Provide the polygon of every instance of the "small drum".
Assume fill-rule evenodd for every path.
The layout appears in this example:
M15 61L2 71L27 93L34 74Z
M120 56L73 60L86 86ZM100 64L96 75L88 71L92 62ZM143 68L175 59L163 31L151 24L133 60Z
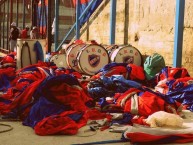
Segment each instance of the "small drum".
M55 63L57 67L61 67L68 68L68 66L66 62L66 54L57 54L53 55L50 59L50 62L54 62Z
M103 67L109 63L109 57L108 53L104 47L100 45L96 44L90 44L85 46L78 52L77 59L78 66L82 73L84 73L88 75L93 75L97 72Z
M137 49L134 47L130 45L126 45L128 46L122 46L117 48L117 46L112 47L108 52L111 52L109 53L110 57L110 58L112 62L121 63L128 63L135 64L139 66L143 65L142 64L142 56L138 49Z
M73 45L65 52L67 53L66 60L68 66L76 71L81 72L81 71L78 66L76 56L77 58L77 55L81 48L82 48L86 45L84 44L75 44L77 45Z

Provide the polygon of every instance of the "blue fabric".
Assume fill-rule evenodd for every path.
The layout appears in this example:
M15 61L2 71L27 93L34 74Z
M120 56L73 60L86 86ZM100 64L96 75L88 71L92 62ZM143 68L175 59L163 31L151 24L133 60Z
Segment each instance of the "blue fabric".
M109 78L112 79L113 82L117 83L117 82L122 84L120 85L124 85L128 87L138 88L138 89L142 88L142 85L139 83L134 81L128 80L127 80L121 75L115 75Z
M129 113L124 113L123 115L123 119L116 120L112 120L111 124L112 122L112 124L116 123L121 124L131 124L132 122L131 121L133 117L133 115Z
M54 94L52 94L49 90L50 87L60 85L61 83L65 83L71 86L73 85L77 85L80 86L80 85L77 79L74 77L70 75L63 74L63 75L56 76L52 76L48 77L39 85L34 94L34 99L37 100L39 99L39 96L43 96L47 97L48 100L52 102L54 102L60 104L60 102L55 99Z
M0 97L0 102L6 104L10 104L12 101L5 99Z
M65 75L55 76L51 76L47 78L40 84L36 90L36 91L33 96L34 98L34 102L33 106L30 111L29 115L23 123L25 125L33 127L40 121L44 118L49 116L58 114L66 110L70 110L71 109L70 106L66 106L62 104L62 103L55 99L54 94L50 91L49 90L50 87L60 85L61 83L65 83L71 86L72 85L79 85L79 84L78 80L70 75L67 75L63 74ZM83 116L81 114L77 115L79 114L70 116L74 121L79 120L77 119Z
M179 90L179 89L184 87L186 85L182 82L178 82L177 85L176 83L174 87L174 84L176 80L175 79L173 80L167 81L166 84L168 87L168 91L170 92Z
M37 63L40 59L40 61L44 61L44 55L42 47L39 41L35 41L37 42L34 44L34 49L33 49L36 53L36 57Z
M25 120L24 119L23 125L34 127L38 122L47 117L53 115L59 114L66 110L69 110L69 106L67 106L56 104L47 100L47 99L43 97L39 97L41 98L35 103L31 109L29 114Z
M100 4L101 4L102 0L95 0L91 7L90 8L87 12L82 18L81 20L80 18L80 26L84 25L84 24L90 17ZM83 13L83 12L92 0L89 0L89 1L85 3L81 3L80 8L80 14Z
M93 99L98 100L101 98L109 97L113 97L115 94L116 93L123 93L129 89L130 88L138 88L138 89L142 88L142 85L134 81L128 80L127 80L121 75L114 75L110 77L101 76L100 79L93 81L89 82L88 87L88 91L91 96Z
M30 67L26 67L21 70L21 73L27 71L39 71L39 69L35 66L28 66Z
M40 26L40 30L41 28L42 27L46 27L47 23L47 17L46 17L48 14L48 6L44 5L46 6L40 5L38 5L37 10L37 15L38 13L37 18L38 23ZM44 12L45 13L42 12L43 10Z
M162 94L158 92L154 92L154 91L148 88L144 87L143 86L143 91L147 91L154 94L159 97L161 98L168 103L171 104L175 105L175 99L167 95Z
M192 106L193 104L193 97L192 99L193 93L193 84L186 86L181 88L174 91L169 92L165 95L168 97L170 97L177 101L182 103L184 105L188 105ZM191 106L190 108L192 108Z
M3 92L7 91L7 89L11 87L10 82L10 81L9 77L4 74L3 73L0 77L0 91L4 91Z
M84 114L85 113L78 112L80 113L76 113L68 115L67 116L76 122L80 121L80 120Z

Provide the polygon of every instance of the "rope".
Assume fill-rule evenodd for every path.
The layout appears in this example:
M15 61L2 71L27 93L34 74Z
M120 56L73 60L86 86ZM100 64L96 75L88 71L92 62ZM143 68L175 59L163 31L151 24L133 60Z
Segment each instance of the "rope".
M13 128L11 125L0 123L0 126L4 126L8 127L8 129L2 130L0 130L0 134L1 133L7 132L12 130Z
M82 131L79 130L79 133L75 136L82 137L88 137L93 136L97 134L97 131L94 127L90 126L89 129L86 129ZM90 135L87 134L88 132L89 134Z

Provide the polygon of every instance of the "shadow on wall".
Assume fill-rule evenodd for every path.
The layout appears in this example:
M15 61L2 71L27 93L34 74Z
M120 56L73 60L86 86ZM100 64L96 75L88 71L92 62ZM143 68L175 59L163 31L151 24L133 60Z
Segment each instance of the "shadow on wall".
M96 9L94 13L93 13L89 19L83 26L81 29L81 35L86 32L86 38L88 41L89 37L89 27L98 16L105 8L110 1L111 0L107 0L103 1L99 7L99 8Z
M86 31L86 40L89 40L89 35L90 31L89 33L90 24L91 26L94 21L105 8L107 5L108 3L109 5L110 0L106 0L104 1L103 1L99 7L92 15L89 19L83 26L81 29L81 35L85 33ZM128 44L128 35L129 19L129 0L125 0L125 12L124 16L125 14L124 29L124 44ZM110 14L110 10L109 8L109 12Z
M128 44L128 34L129 20L129 0L125 0L125 16L124 29L124 44Z

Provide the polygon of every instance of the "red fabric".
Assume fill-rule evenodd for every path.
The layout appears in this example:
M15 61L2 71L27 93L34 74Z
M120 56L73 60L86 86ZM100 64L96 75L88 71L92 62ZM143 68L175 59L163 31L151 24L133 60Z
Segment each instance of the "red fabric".
M0 75L3 75L4 74L9 77L13 77L16 76L15 69L15 68L10 67L5 69L0 69Z
M142 95L138 97L138 115L142 116L147 117L152 114L158 111L161 111L172 112L172 111L167 103L161 98L152 93L145 91ZM139 92L139 90L135 89L131 89L129 90L123 94L115 95L115 99L117 99L116 104L116 105L121 107L121 101L131 93L134 92ZM126 101L125 105L123 107L124 112L131 112L131 100L129 97ZM173 107L174 109L178 109L173 106L170 107Z
M18 70L17 73L18 74L22 71L26 69L26 68L37 67L46 67L53 68L51 67L55 68L55 66L51 66L51 63L50 62L46 62L38 61L38 63L28 66L25 67Z
M146 117L142 116L139 117L135 117L130 121L134 124L137 124L149 126L150 125L145 122Z
M84 4L89 2L91 0L80 0L80 4ZM76 0L73 0L74 7L76 4Z
M2 58L4 59L1 60L1 64L10 63L14 63L15 62L13 57L12 57L8 55Z
M8 100L12 101L10 104L6 104L1 102L0 105L0 114L4 114L9 113L12 109L28 104L30 102L31 102L33 94L36 89L39 85L46 77L45 73L40 69L39 72L34 72L32 75L31 73L27 74L28 73L21 75L15 79L16 85L15 87L8 89L7 93L2 95L2 98L4 98ZM17 80L21 79L19 78L28 78L34 81L30 84L28 84L28 82L23 81L25 82L17 83L16 79ZM21 88L26 87L23 92L19 92L22 90L16 90L19 89L23 89ZM26 86L21 86L23 85L28 85ZM14 90L16 91L13 91Z
M175 75L179 72L181 71L180 76L177 77L180 78L189 77L189 75L187 69L183 68L175 68L167 67L167 74L162 73L162 74L159 75L159 80L158 81L166 79L170 79L168 80L173 79L177 79Z
M116 100L116 104L117 106L121 106L121 102L123 98L124 99L129 93L135 92L137 92L135 93L140 92L140 90L133 88L130 89L124 93L123 94L119 93L115 94L114 99Z
M106 73L104 74L101 72L100 72L97 74L91 77L93 78L90 79L96 79L101 78L99 77L103 75L104 76L109 77L113 75L123 75L125 78L127 74L127 70L126 67L122 66L117 66L111 69Z
M74 135L75 134L78 132L78 126L75 121L74 122L71 118L64 116L65 117L61 117L55 116L57 117L52 116L54 117L49 117L44 119L37 124L34 129L36 134L43 136L47 135L58 134Z
M126 135L127 138L133 143L137 142L138 143L148 143L149 141L149 144L153 143L153 144L157 142L155 141L157 141L161 142L160 141L164 142L164 140L169 142L169 143L173 142L171 143L185 143L192 142L193 140L193 134L175 134L159 135L154 135L146 133L139 132L131 133L128 132Z
M36 134L41 135L61 134L64 134L73 135L77 133L79 128L80 128L86 125L88 120L95 120L107 118L110 120L111 118L111 116L101 112L95 109L92 110L88 109L83 116L77 123L75 122L66 115L77 113L76 111L66 111L58 115L54 115L46 118L41 121L38 123L37 124L34 129Z
M73 110L80 111L85 111L89 108L85 106L85 103L90 100L93 100L88 96L87 96L81 88L72 87L68 85L65 83L64 83L57 86L53 86L50 88L49 89L52 93L53 95L54 93L55 98L61 102L62 104L66 105L70 105Z
M145 75L143 67L135 65L136 64L129 64L128 66L132 68L130 75L130 79L133 80L137 80L135 79L140 80L145 80Z
M21 31L21 33L20 37L23 39L24 39L28 38L28 34L27 36L28 31L25 29Z
M106 118L110 120L112 118L111 115L105 114L107 113L102 113L98 110L94 109L89 109L91 110L87 110L86 114L85 112L85 117L91 120L97 120Z
M48 6L48 0L44 0L45 6ZM43 1L39 0L38 6L41 6L41 2Z
M70 74L74 76L78 79L81 79L82 77L82 76L79 72L73 71L75 72L71 72L71 71L67 69L63 70L56 69L55 72L56 76L58 76L64 74Z

